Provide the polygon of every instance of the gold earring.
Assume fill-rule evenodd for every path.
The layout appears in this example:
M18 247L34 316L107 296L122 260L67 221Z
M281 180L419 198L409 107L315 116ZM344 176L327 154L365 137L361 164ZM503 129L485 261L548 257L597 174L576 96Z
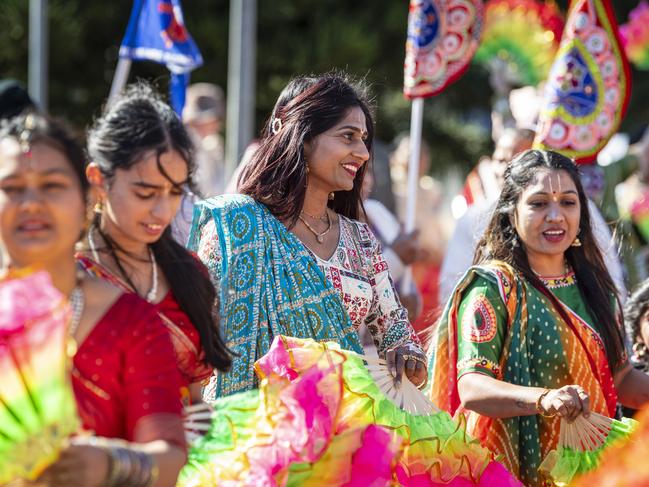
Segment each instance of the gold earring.
M93 208L93 212L96 214L102 214L103 212L103 204L101 200L96 202Z
M335 197L335 196L334 192L330 192L328 196L328 199L331 201L333 201Z
M581 247L582 245L581 241L580 241L579 237L576 237L573 242L572 241L571 247Z

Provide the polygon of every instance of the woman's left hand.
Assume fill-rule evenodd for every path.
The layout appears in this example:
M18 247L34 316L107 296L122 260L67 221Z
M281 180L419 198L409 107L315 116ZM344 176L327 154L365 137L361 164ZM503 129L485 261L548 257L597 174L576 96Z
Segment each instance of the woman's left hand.
M395 378L397 383L401 382L404 370L407 378L418 388L424 387L427 381L427 372L426 357L422 352L415 350L411 347L404 345L387 351L386 358L388 368Z
M38 480L38 485L45 485L49 487L97 487L103 485L107 477L109 468L109 455L104 449L89 445L72 445L64 450L57 461L46 469Z

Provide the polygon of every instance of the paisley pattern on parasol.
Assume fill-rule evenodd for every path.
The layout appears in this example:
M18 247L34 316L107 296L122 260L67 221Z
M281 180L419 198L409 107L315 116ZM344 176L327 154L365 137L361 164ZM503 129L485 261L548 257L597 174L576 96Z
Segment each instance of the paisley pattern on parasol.
M535 147L559 152L574 159L579 163L589 163L595 160L597 154L617 130L626 112L630 94L630 78L628 62L620 46L617 28L611 5L609 0L572 0L567 23L559 50L546 85L544 102L541 110Z

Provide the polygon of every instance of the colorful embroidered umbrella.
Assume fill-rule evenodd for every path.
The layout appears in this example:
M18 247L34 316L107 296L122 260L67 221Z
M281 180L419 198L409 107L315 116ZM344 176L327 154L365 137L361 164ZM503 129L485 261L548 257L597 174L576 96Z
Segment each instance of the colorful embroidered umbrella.
M461 76L467 68L479 44L482 29L483 7L481 0L411 0L409 10L408 34L404 67L404 95L411 99L436 95Z
M404 95L412 100L408 178L408 197L404 230L408 232L414 231L417 196L423 115L423 98L439 94L450 84L459 78L467 68L478 46L482 29L483 15L483 0L410 0L404 71ZM410 289L412 276L408 271L402 282L402 289Z
M649 70L649 4L646 0L642 0L636 8L630 13L628 22L620 27L620 35L626 54L629 59L638 69Z
M484 30L480 44L475 56L475 60L489 69L506 69L507 78L512 84L529 85L535 86L547 78L558 48L564 25L563 17L554 2L543 2L535 0L489 0L485 6L485 17Z
M57 458L58 452L69 435L76 431L79 423L69 373L67 322L70 316L69 309L63 297L52 285L48 275L41 272L23 278L6 280L0 284L0 485L18 478L34 479L51 463Z
M564 34L545 89L545 97L539 120L539 129L534 147L557 151L582 163L592 163L599 152L617 130L626 111L630 95L630 77L628 63L620 45L617 27L610 0L572 0Z

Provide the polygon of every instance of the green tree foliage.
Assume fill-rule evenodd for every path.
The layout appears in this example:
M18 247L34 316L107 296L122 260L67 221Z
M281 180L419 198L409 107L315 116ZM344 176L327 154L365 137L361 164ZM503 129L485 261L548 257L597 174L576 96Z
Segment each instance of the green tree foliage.
M408 5L408 0L374 0L370 2L345 2L338 0L258 0L257 93L257 120L259 128L269 113L280 90L291 77L300 74L342 69L364 79L371 85L377 106L378 136L389 142L399 133L408 130L410 119L409 103L402 97L403 61ZM50 31L50 112L67 118L81 128L87 126L104 101L109 89L117 59L117 53L129 16L132 2L128 0L49 0ZM492 94L486 71L473 65L464 77L439 96L426 101L424 136L433 149L434 171L453 165L471 166L481 154L490 151L489 135L485 125L488 121ZM228 0L184 0L185 22L204 55L205 65L193 73L192 80L214 82L226 88L229 5ZM0 32L0 73L2 77L14 77L26 82L28 51L28 0L0 0L0 17L3 27ZM649 94L649 73L634 72L634 94L624 129L633 130L649 118L649 105L644 102ZM130 79L143 78L155 81L164 92L167 88L168 74L164 67L153 63L134 63ZM636 0L614 1L618 20L624 21ZM568 0L557 2L565 10Z

